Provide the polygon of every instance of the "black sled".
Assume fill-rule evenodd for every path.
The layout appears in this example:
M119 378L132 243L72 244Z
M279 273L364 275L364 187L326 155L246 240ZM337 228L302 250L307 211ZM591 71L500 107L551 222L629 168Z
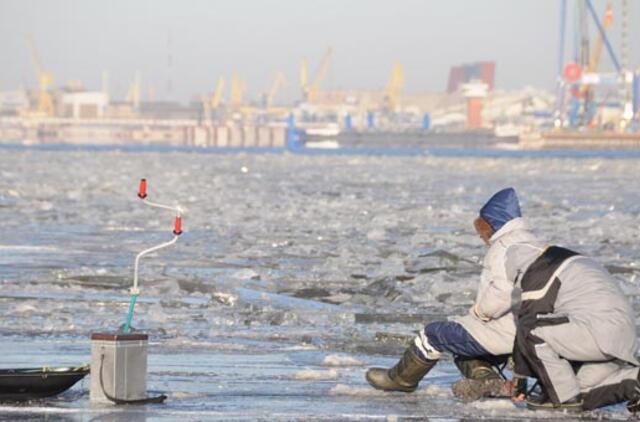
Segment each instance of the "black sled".
M44 398L54 396L63 392L70 388L89 373L89 365L74 367L48 367L32 368L10 369L0 369L0 402L14 401L25 401Z

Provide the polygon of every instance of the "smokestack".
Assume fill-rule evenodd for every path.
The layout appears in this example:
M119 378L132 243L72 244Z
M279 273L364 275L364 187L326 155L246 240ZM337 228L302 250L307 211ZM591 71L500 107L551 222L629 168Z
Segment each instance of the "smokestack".
M483 127L482 116L483 104L489 88L486 83L479 81L471 81L471 82L462 86L463 94L467 101L467 128L472 129L478 129Z

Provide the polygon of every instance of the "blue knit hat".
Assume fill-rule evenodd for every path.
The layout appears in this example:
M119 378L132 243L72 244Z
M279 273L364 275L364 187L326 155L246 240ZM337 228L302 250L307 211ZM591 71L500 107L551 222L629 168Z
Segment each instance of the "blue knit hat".
M480 209L480 215L492 228L496 232L509 221L516 218L521 217L521 212L518 199L515 190L512 188L506 188L494 194L484 206Z

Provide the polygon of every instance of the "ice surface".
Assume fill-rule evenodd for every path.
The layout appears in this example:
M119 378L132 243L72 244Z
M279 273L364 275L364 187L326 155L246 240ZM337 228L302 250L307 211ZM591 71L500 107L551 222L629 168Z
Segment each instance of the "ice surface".
M465 312L473 300L485 248L473 232L472 221L482 203L496 190L513 185L520 194L523 211L541 238L589 253L611 269L636 310L640 309L640 202L636 159L568 158L473 158L264 155L225 155L178 153L62 152L4 149L0 151L0 303L3 367L82 363L88 361L90 332L115 329L125 322L134 255L142 249L171 238L172 216L140 205L136 195L138 178L148 178L150 199L186 206L183 235L176 246L142 259L140 285L142 289L133 326L151 333L149 388L170 393L166 406L132 409L90 409L85 382L63 396L26 406L0 406L0 419L98 420L254 420L267 416L283 420L397 420L549 419L506 402L457 403L448 390L459 375L449 360L441 362L414 395L375 392L363 379L366 366L394 365L407 339L427 321ZM625 419L628 415L621 405L586 415L598 419Z

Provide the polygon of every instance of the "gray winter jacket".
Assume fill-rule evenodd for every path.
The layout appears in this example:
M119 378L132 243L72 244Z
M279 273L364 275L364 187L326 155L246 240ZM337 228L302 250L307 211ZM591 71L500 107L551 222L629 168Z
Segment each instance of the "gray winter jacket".
M524 219L518 217L508 222L491 237L489 249L484 259L480 282L475 302L468 315L453 319L459 323L489 352L495 355L508 354L512 352L516 329L514 309L519 303L519 295L518 290L514 288L515 274L508 274L506 263L507 251L512 258L520 262L531 262L542 252L544 247L531 232Z
M591 258L575 255L562 263L541 289L522 293L522 301L543 300L548 296L555 299L552 304L553 312L537 318L557 318L568 317L569 321L586 327L591 334L603 354L635 365L639 365L635 355L638 347L636 334L634 313L627 299L618 286L616 281L604 267ZM517 278L517 285L520 289L522 278L518 276L525 272L537 257L526 257L520 260L509 251L507 255L508 267L506 271ZM549 294L555 279L559 280L560 286L555 297Z

